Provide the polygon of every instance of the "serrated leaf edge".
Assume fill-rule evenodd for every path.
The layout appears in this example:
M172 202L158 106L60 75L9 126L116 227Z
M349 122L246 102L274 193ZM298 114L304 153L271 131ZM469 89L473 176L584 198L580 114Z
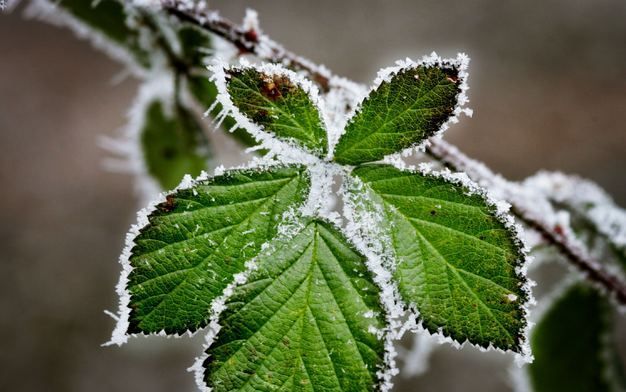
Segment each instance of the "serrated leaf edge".
M392 77L404 70L416 68L420 66L428 66L432 67L436 66L441 68L454 67L458 70L460 83L459 86L460 91L457 96L457 102L450 117L446 120L432 137L440 136L453 124L458 123L460 115L464 114L471 118L473 110L465 106L469 101L467 94L469 87L467 80L469 75L468 70L470 59L465 53L458 53L455 58L442 58L434 51L430 55L426 55L415 61L409 58L402 60L397 60L394 66L383 68L377 72L377 76L372 85L358 101L360 102L350 113L343 129L337 137L333 140L333 144L329 146L330 158L334 158L334 152L336 145L341 137L345 133L348 126L360 111L365 100L371 93L378 89L383 82L390 81ZM409 156L415 151L423 150L424 146L428 143L428 138L398 152L388 155L387 157L399 156L397 157Z
M227 131L231 132L238 128L243 128L256 139L259 144L248 151L263 149L268 150L270 155L278 157L285 162L297 162L303 164L313 164L321 159L294 142L281 140L271 133L264 130L262 126L254 123L238 109L233 102L227 89L227 80L226 71L237 70L243 68L253 68L259 72L270 75L283 76L287 77L306 92L319 113L323 128L328 132L328 124L330 123L324 103L318 89L312 82L279 64L265 63L260 65L250 64L247 60L242 58L237 65L230 65L216 60L209 68L211 79L216 85L218 92L214 105L208 111L212 110L217 103L222 104L222 111L215 117L218 125L224 117L229 116L235 120L235 125Z
M226 309L225 304L234 293L235 288L246 283L249 276L257 268L256 261L261 255L246 263L246 270L236 275L232 283L225 288L222 295L211 302L211 315L201 354L195 360L193 365L186 370L193 372L195 381L201 392L210 392L211 388L207 386L204 380L204 362L209 357L208 350L215 341L221 328L219 318L222 312ZM389 328L390 322L390 315L384 299L382 288L379 283L379 278L380 271L373 271L366 255L366 266L371 273L374 283L381 289L380 296L380 302L386 313L387 329L380 331L376 331L378 338L385 340L383 362L384 368L377 370L377 376L380 383L377 387L383 392L388 391L394 386L390 379L398 373L395 363L396 352L393 343L396 339L394 331ZM279 235L270 240L271 242L292 238L307 226L307 220L321 220L332 226L343 235L347 242L363 255L360 249L349 237L347 231L342 228L337 221L327 217L300 215L294 214L283 222L279 227ZM273 249L265 248L263 253L273 251Z
M343 180L338 193L344 202L343 213L347 224L343 232L349 242L360 252L365 256L367 269L372 273L373 282L380 288L381 304L386 311L387 325L385 333L385 362L387 367L378 373L382 383L380 387L381 391L389 391L393 386L392 378L399 372L395 360L397 353L394 346L394 342L402 337L405 331L413 324L413 319L406 323L401 320L405 314L397 285L392 275L391 269L392 259L390 254L386 251L381 242L368 241L367 238L382 238L382 233L377 230L378 225L363 225L363 215L357 216L355 205L359 197L366 196L365 192L355 193L350 192L353 186L358 186L360 180L344 172L342 176ZM372 214L365 219L377 219L377 214Z
M443 179L453 184L467 189L469 195L476 195L481 197L495 212L494 216L511 234L520 257L516 262L515 272L520 281L524 282L521 289L526 296L520 306L524 316L524 326L520 336L520 353L495 347L491 343L486 347L472 343L467 340L461 342L444 334L442 330L432 332L423 327L422 323L417 321L415 325L404 327L410 330L420 333L425 333L437 340L439 344L448 343L459 350L468 344L484 352L493 351L503 353L509 352L514 354L515 362L520 366L533 360L529 342L529 334L531 325L529 321L530 307L537 304L532 294L532 287L536 284L527 277L527 269L532 259L528 256L529 248L525 242L521 225L517 224L513 216L509 213L510 205L497 199L487 190L481 187L473 181L464 173L454 173L447 169L441 170L433 170L432 165L424 163L417 166L409 166L398 160L394 160L389 164L399 170ZM419 319L419 311L414 304L407 304L398 297L398 301ZM382 231L373 236L371 234L368 238L376 238L390 246L390 240ZM353 176L350 181L366 190L367 185L361 180ZM345 216L352 220L351 224L359 225L360 218L355 219L355 215L351 213ZM367 191L360 197L369 198ZM395 269L392 265L387 268Z
M130 262L132 250L136 244L135 239L145 227L149 225L149 216L156 211L159 204L167 201L167 197L181 190L189 189L202 182L230 171L250 169L268 169L287 166L287 164L272 161L256 159L246 164L226 169L222 167L216 168L213 177L204 171L195 179L188 175L185 176L174 190L162 192L144 208L137 212L137 221L130 228L126 235L124 248L119 257L118 261L122 268L119 281L116 286L116 292L119 298L118 314L108 311L104 311L117 322L111 337L103 346L115 345L120 346L126 343L130 337L147 336L177 337L187 336L191 337L209 327L200 328L194 331L188 330L178 334L168 334L163 330L151 333L127 333L130 323L130 307L131 295L128 289L129 278L133 268ZM234 278L241 279L237 273ZM246 271L248 266L246 262Z
M278 235L267 242L262 246L263 251L253 259L246 262L244 271L235 275L233 280L223 291L222 295L214 299L210 305L210 316L208 325L206 328L207 332L205 336L201 354L197 356L192 366L187 369L187 371L194 373L194 379L199 390L203 392L210 392L211 388L204 382L204 374L205 370L203 366L205 360L209 357L208 350L215 341L221 328L219 321L220 316L226 308L226 303L230 297L234 294L235 288L246 283L251 273L257 269L256 260L267 252L273 251L265 245L273 241L279 241L283 238L287 240L295 235L305 227L303 220L297 218L297 214L294 213L281 223L278 229Z

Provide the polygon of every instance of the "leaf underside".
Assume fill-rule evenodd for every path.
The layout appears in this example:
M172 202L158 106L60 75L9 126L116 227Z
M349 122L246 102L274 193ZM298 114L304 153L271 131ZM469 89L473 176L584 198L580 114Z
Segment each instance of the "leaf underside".
M191 112L179 106L172 109L173 113L170 115L164 112L163 103L155 101L148 105L144 125L141 131L141 142L145 164L150 175L158 181L162 189L174 189L187 173L196 178L202 171L207 169L207 163L210 157L210 148L201 126Z
M457 102L461 82L457 68L450 65L428 66L421 65L416 67L403 69L391 77L390 81L383 81L361 104L357 112L349 122L335 149L334 158L337 163L355 165L361 163L377 161L388 155L418 144L436 133L445 121L452 115Z
M596 289L580 284L575 284L560 298L556 301L533 329L531 345L535 361L527 368L534 392L550 392L559 390L575 392L598 391L598 392L621 391L626 390L622 370L622 366L607 334L612 333L612 317L610 303Z
M525 278L515 271L523 258L520 247L513 234L496 218L494 209L480 195L470 195L467 189L438 177L400 170L386 165L366 165L355 169L352 173L364 182L374 202L382 206L383 224L390 241L397 265L394 273L402 299L417 308L424 326L431 332L439 331L459 342L469 341L484 348L490 345L503 349L520 350L526 321L523 308L528 296L523 289Z
M275 240L284 213L303 204L310 185L305 167L283 166L260 171L238 170L195 184L192 188L173 192L148 218L149 224L138 233L129 261L132 267L127 288L131 297L128 333L155 333L180 334L207 326L210 305L245 267L245 263L261 254L248 282L236 288L219 320L222 327L205 363L205 383L218 391L246 390L369 391L378 388L377 372L384 368L384 344L374 332L385 328L385 316L365 261L334 226L321 220L311 219L298 234L287 240ZM523 256L516 241L482 197L467 195L467 190L436 177L400 171L386 165L359 166L353 173L364 181L375 202L381 204L397 265L395 274L402 299L418 308L425 327L458 340L519 351L525 321L522 305L527 299L522 287L525 280L515 270ZM461 83L456 67L445 64L403 69L384 82L366 98L340 138L334 153L336 163L355 165L374 161L419 143L436 133L454 112ZM602 373L600 361L581 347L595 347L606 328L606 320L596 315L607 312L607 301L585 288L571 291L536 329L533 346L537 360L530 373L537 390L554 390L568 384L567 390L613 390L598 375ZM319 111L305 90L286 76L266 75L252 68L227 70L227 88L233 102L246 117L277 137L294 143L322 157L327 153L327 136ZM194 117L183 108L176 108L172 118L157 101L149 105L141 138L147 168L165 190L176 186L184 174L198 175L207 166L208 145ZM127 26L124 5L114 0L89 1L61 0L60 7L130 53L141 66L148 66L149 55L141 49L139 33ZM210 45L209 37L186 27L180 30L182 66L190 69L202 66L202 55L196 47ZM201 101L211 104L216 94L214 85L202 76L187 76L189 90ZM555 321L568 326L582 324L570 338ZM571 368L582 363L587 365L573 379ZM262 245L270 242L275 248L263 254ZM252 137L239 136L248 145L256 144ZM563 357L573 361L562 369L554 368L564 364ZM563 346L572 352L563 355Z
M143 228L135 239L130 259L132 270L127 288L131 295L129 333L149 333L163 331L170 334L181 334L187 331L193 331L206 325L212 300L221 295L223 290L233 279L233 275L242 271L246 262L258 254L262 245L274 237L283 214L291 208L297 208L303 203L310 183L303 167L286 166L257 170L238 170L198 183L190 189L174 191L148 218L150 223Z
M227 70L227 89L233 103L246 117L256 124L262 126L264 130L271 133L280 139L291 141L321 156L327 152L327 138L320 114L306 91L286 75L271 75L265 74L253 68L233 68Z
M379 298L379 290L373 283L362 256L349 245L338 230L324 221L312 220L298 234L275 244L275 249L259 258L258 267L245 284L236 288L218 322L223 326L216 341L207 351L208 357L205 361L205 383L216 391L372 391L378 383L376 372L383 367L384 343L369 328L382 329L385 321Z

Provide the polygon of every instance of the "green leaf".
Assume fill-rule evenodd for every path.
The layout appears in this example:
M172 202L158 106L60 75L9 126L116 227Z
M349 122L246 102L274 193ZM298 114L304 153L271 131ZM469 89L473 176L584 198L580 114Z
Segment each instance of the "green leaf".
M307 92L286 74L269 74L261 72L253 68L232 68L225 70L226 76L227 89L232 101L237 108L254 123L262 126L264 130L273 134L280 139L289 140L304 147L321 156L327 152L327 136L319 112Z
M210 150L208 142L201 126L194 115L181 106L177 106L172 109L173 113L169 114L164 111L163 104L159 101L154 101L148 106L144 124L140 135L144 158L149 174L157 180L163 189L172 189L178 185L186 173L196 177L203 171L207 169L207 163L210 156Z
M114 44L116 44L128 51L135 59L139 65L146 67L149 65L149 56L147 52L142 49L139 43L140 39L138 30L130 28L127 24L127 20L129 16L122 2L115 0L102 0L98 1L80 0L62 0L55 3L72 16L90 28L102 34Z
M378 383L377 372L383 368L384 342L373 333L371 328L384 329L385 320L379 299L379 292L365 266L365 260L344 238L342 234L330 224L317 220L310 222L296 235L287 240L277 241L275 250L259 258L258 267L245 284L236 288L220 318L221 329L214 345L207 350L205 381L214 391L296 391L373 391Z
M625 391L626 387L621 371L623 367L616 355L612 339L607 339L607 334L611 334L613 329L612 311L608 300L593 288L582 284L575 284L552 305L533 330L531 337L531 346L535 361L528 367L531 385L536 392L550 392L559 390L573 392L602 391Z
M187 62L189 67L198 67L205 68L204 58L208 56L208 52L211 48L211 38L207 31L185 22L179 29L177 33L179 41L181 45L181 52L180 56L181 60Z
M498 348L520 351L526 322L523 307L528 297L523 288L526 279L515 271L524 258L515 236L496 216L495 207L489 206L482 196L470 193L466 188L439 177L401 170L385 165L366 165L355 169L352 173L364 182L366 190L374 202L381 207L384 222L381 228L389 236L396 263L395 277L403 301L416 306L425 327L432 332L439 331L459 342L467 341L486 348L491 344Z
M211 301L222 294L223 289L233 280L233 275L243 270L245 262L257 255L262 245L274 237L283 214L290 208L296 208L302 204L310 182L302 167L275 167L265 170L236 170L196 184L190 189L179 190L169 195L148 218L149 222L135 239L129 262L132 268L127 289L131 293L129 333L146 333L162 331L180 334L188 330L195 330L206 325Z
M349 121L335 149L334 160L339 163L352 165L380 160L385 156L418 144L436 133L452 115L457 102L461 82L458 69L454 66L446 64L434 66L422 65L401 69L388 80L383 81L361 104L356 114Z

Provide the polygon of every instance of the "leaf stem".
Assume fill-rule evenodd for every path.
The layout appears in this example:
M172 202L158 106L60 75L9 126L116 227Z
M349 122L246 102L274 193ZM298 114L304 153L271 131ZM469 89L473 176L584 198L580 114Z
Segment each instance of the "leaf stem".
M258 31L247 30L242 26L220 16L217 12L202 8L186 6L182 0L161 0L162 9L182 20L200 26L230 42L243 54L250 54L271 62L283 63L297 70L306 72L325 91L329 91L331 75L328 70L287 50ZM577 241L573 234L557 225L553 225L543 219L540 211L535 211L532 204L523 202L509 191L506 199L512 206L512 212L522 221L541 234L546 241L560 251L570 263L583 272L589 280L598 284L614 296L620 304L626 305L626 287L620 279L608 272L594 259L590 256L584 246ZM453 146L438 138L431 138L427 153L453 170L465 172L470 178L488 187L511 183L494 173L481 163L470 158Z

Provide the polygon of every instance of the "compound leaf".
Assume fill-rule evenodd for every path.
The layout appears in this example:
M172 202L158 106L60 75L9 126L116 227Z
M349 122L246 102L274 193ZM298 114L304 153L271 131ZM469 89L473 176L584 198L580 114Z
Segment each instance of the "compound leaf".
M254 123L262 126L264 130L273 134L280 139L290 140L321 156L327 152L327 136L318 110L308 93L303 87L290 78L288 74L271 74L262 72L254 68L231 68L225 70L226 74L227 90L234 105L247 117Z
M274 244L272 250L259 258L256 269L245 284L236 288L220 318L221 329L214 344L207 351L208 357L203 364L205 369L204 381L215 391L296 391L374 391L378 383L377 371L383 369L384 343L374 331L383 329L385 318L380 304L378 288L373 283L363 257L348 244L339 230L324 221L312 220L295 235Z
M626 390L622 370L622 366L617 356L611 339L606 338L613 329L611 304L595 289L582 284L574 284L558 299L551 306L532 331L531 342L534 362L527 367L532 389L537 392L563 390L575 392L592 391L605 392Z
M405 302L416 307L425 327L432 332L438 331L460 342L468 341L487 348L490 344L498 348L520 351L526 322L523 307L528 297L523 288L526 279L516 271L524 257L515 236L496 216L495 207L490 206L482 196L470 193L465 187L436 176L401 170L385 165L366 165L355 169L352 173L362 180L373 202L381 206L384 230L389 237L397 265L394 273L401 296Z
M210 157L210 146L201 126L194 115L186 109L177 105L170 114L165 111L163 105L160 101L156 100L148 105L144 123L140 135L145 164L150 175L155 178L163 189L172 189L177 186L186 174L197 176L203 171L207 169L207 163Z
M179 334L188 330L192 331L206 325L212 300L221 295L223 290L233 279L233 275L243 270L246 262L257 255L262 245L274 237L283 213L302 204L309 185L308 176L303 168L286 166L259 170L236 170L198 183L189 189L178 190L168 196L148 218L149 222L136 237L129 261L132 267L127 288L131 296L130 304L129 333L148 333L162 331Z
M377 161L388 155L418 144L436 133L448 118L452 115L457 102L461 81L457 67L449 64L430 65L419 65L402 69L374 89L360 105L355 115L349 121L335 149L334 158L337 163L355 165L361 163Z

